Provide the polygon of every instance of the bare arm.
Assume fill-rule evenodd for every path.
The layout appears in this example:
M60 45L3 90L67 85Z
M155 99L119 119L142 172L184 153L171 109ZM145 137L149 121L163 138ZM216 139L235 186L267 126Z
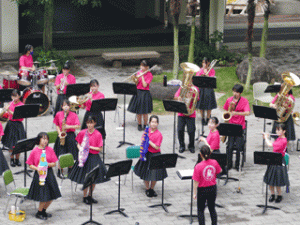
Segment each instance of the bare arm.
M101 147L98 147L90 146L90 149L101 152L103 149L102 145Z
M155 149L157 150L161 147L156 145L151 141L149 141L149 145L150 145Z
M197 190L199 183L199 182L194 180L193 183L193 197L196 201L197 197Z

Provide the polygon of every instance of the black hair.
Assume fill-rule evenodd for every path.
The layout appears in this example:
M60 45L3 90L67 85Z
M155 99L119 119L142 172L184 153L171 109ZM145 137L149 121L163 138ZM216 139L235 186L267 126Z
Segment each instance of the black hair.
M86 123L94 121L96 124L96 117L94 116L88 116Z
M17 97L15 96L19 95L21 98L21 94L20 90L14 89L11 94L11 96Z
M62 103L62 107L63 106L65 102L69 107L70 105L70 101L68 99L64 99Z
M25 46L23 53L21 54L24 55L33 48L33 46L28 44Z
M204 57L203 60L206 64L210 63L210 60L206 57Z
M243 87L243 86L239 84L235 84L232 89L232 91L239 92L237 93L242 93L244 88Z
M67 60L64 65L63 68L64 69L70 70L68 69L70 69L70 65L68 60Z
M99 84L98 80L94 79L93 78L90 82L90 86L97 84L95 85L99 86Z
M278 123L276 126L276 130L282 129L284 131L288 130L287 129L286 124L282 123Z
M152 119L156 119L157 121L157 123L159 123L159 119L157 115L151 115L149 119L149 123L150 123Z
M219 121L217 117L212 117L210 118L216 125L219 124Z
M149 65L147 61L146 60L142 60L140 64L141 65L147 67L149 67Z
M293 93L292 89L291 89L288 94L291 95L293 95Z
M40 144L40 140L44 137L47 137L48 141L49 139L49 135L45 132L40 132L37 137L36 140L36 144L39 145Z
M210 146L204 145L200 148L200 152L205 160L209 159L211 154L211 151L209 147ZM195 165L195 166L202 161L202 158L200 154L198 154L198 159Z

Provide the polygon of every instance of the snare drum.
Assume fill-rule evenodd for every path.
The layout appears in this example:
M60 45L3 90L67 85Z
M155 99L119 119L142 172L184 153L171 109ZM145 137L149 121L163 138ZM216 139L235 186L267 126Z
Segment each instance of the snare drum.
M39 69L37 72L37 84L46 84L48 81L48 74L47 70L43 69Z
M55 75L54 75L48 75L49 82L53 82L54 84L56 77Z
M32 77L31 78L30 72L29 70L21 69L20 68L18 76L18 80L17 83L24 86L28 86L31 85L31 81Z
M19 84L17 83L18 77L17 75L12 75L8 76L5 76L3 79L3 89L7 89L11 88L15 89L19 89Z
M39 104L40 106L38 116L44 115L47 111L49 108L50 102L47 96L39 90L34 90L30 87L28 88L26 88L23 93L23 103L26 104Z

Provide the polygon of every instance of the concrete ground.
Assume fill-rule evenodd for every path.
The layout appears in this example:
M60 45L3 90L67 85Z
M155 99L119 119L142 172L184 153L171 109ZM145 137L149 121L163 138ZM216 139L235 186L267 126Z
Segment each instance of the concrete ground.
M253 151L262 151L262 136L258 133L263 131L263 120L254 117L253 112L248 118L248 134L245 166L240 176L240 182L229 181L225 186L223 180L219 181L217 203L225 207L217 209L219 224L253 225L258 224L283 224L294 225L299 224L300 208L300 193L296 190L300 189L300 182L298 178L298 172L300 168L299 159L299 154L296 150L296 142L290 144L290 157L289 175L291 186L288 194L283 187L283 201L279 204L272 203L280 208L280 210L269 209L263 216L261 208L256 207L257 204L264 204L265 194L265 186L262 181L267 166L254 165L253 158ZM191 186L190 180L180 180L176 173L177 170L193 169L198 156L187 151L182 154L186 159L178 158L176 168L168 169L168 177L165 181L164 202L173 204L168 207L169 213L165 212L161 207L155 208L149 208L148 206L161 203L162 187L162 182L158 182L155 189L158 194L157 198L146 198L144 184L137 176L133 175L133 190L131 186L131 175L128 175L126 184L123 183L126 176L122 176L121 191L121 207L128 216L128 219L118 213L110 215L105 215L106 212L117 209L118 205L118 186L116 185L117 177L112 178L109 182L97 185L93 197L99 201L93 207L93 220L103 224L129 224L152 225L189 224L188 219L177 217L182 214L189 214ZM62 198L53 202L48 211L54 216L46 221L40 221L34 217L36 211L32 202L27 201L19 205L20 209L25 210L27 215L26 220L22 223L27 225L44 224L81 224L89 219L89 206L82 202L82 192L79 185L72 201L71 186L70 180L65 180L61 188ZM126 66L120 69L113 68L109 65L104 64L99 57L78 58L76 62L89 76L77 78L77 82L89 82L93 77L100 81L100 91L104 93L106 97L117 97L112 91L112 82L120 82L138 69L137 65ZM118 111L106 112L106 128L107 136L105 150L105 163L112 163L126 159L125 152L127 145L117 148L119 141L123 140L123 132L120 128L123 114L122 97L118 104ZM160 120L159 129L163 135L163 142L161 147L162 153L173 153L173 114L169 115L159 116ZM28 138L34 137L41 131L54 131L52 114L46 116L28 119ZM137 124L134 113L126 113L126 141L139 145L142 133L137 130ZM4 186L1 181L0 190L0 212L4 211L7 200ZM14 175L18 187L24 186L24 175ZM0 224L15 224L8 220L7 212L0 216ZM221 118L223 110L217 109L213 111L213 115ZM237 178L239 175L237 171L231 169L230 176ZM206 222L210 225L210 215L206 209ZM31 186L31 177L26 177L27 187ZM200 120L197 118L197 134L200 129ZM84 111L80 110L79 117L82 122ZM9 152L4 151L5 158L9 161ZM11 171L16 172L23 169L14 167ZM193 213L196 214L196 205L193 201ZM225 145L221 145L221 152L225 153ZM267 131L271 131L271 126L267 124ZM295 127L297 136L300 127ZM178 153L178 143L174 152ZM9 206L13 205L15 201L11 200ZM241 194L236 191L240 186ZM208 130L205 126L205 134L208 134ZM23 154L20 159L23 165ZM131 98L127 97L127 104ZM296 104L296 111L300 106ZM197 223L196 217L193 224ZM61 180L57 179L60 185ZM132 163L135 164L137 160Z

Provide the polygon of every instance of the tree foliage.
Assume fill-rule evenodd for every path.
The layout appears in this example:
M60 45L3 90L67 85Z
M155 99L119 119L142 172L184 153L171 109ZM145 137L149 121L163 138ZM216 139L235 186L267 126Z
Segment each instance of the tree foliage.
M197 0L192 0L188 3L187 8L187 15L192 17L191 31L190 40L189 51L188 62L194 63L194 55L195 47L194 49L195 39L195 23L197 12L197 7L199 6L199 2L198 4Z

